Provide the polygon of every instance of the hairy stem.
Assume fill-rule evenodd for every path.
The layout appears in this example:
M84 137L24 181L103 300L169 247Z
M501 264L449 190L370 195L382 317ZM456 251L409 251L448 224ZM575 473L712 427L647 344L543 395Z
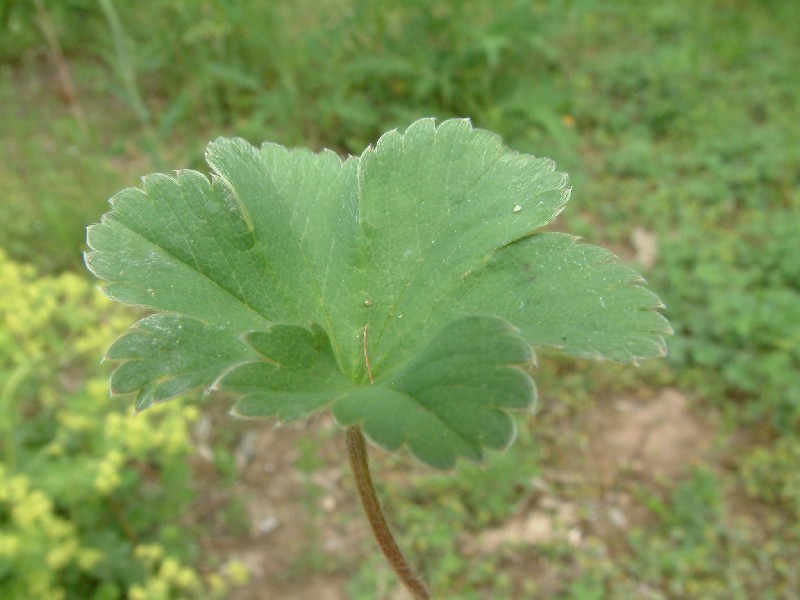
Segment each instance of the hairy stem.
M358 426L352 426L347 429L346 437L348 454L351 466L356 482L356 486L360 499L376 540L388 562L400 580L410 592L415 600L430 600L430 595L425 585L413 570L399 548L387 524L378 500L369 470L367 449L364 437Z

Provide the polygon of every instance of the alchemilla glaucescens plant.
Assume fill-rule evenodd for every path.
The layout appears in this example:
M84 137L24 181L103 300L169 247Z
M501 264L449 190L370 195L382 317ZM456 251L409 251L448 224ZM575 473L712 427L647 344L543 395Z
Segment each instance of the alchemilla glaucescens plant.
M331 151L290 150L270 142L257 149L240 139L218 139L208 146L206 158L214 173L211 180L195 171L145 176L141 188L124 189L112 198L112 210L88 230L87 267L105 282L103 291L117 301L153 310L108 349L107 358L120 362L111 379L115 394L135 394L138 410L194 389L221 390L236 395L235 415L293 421L327 409L347 431L347 448L362 501L380 545L396 572L415 598L431 597L398 549L381 514L368 471L365 438L389 452L404 447L421 462L439 469L451 469L459 458L481 461L485 448L503 448L513 439L514 425L509 410L530 408L537 394L529 371L536 346L555 348L574 356L629 362L663 355L669 327L658 298L642 286L641 278L606 251L565 234L540 231L562 211L569 196L566 178L550 160L512 152L493 133L473 128L467 120L422 119L401 132L389 131L359 156L343 159Z

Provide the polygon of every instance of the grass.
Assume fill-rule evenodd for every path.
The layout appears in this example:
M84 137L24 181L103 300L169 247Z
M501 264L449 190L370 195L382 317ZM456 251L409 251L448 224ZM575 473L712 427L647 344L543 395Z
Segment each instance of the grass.
M800 41L793 2L718 0L701 4L676 0L653 6L629 0L613 3L585 0L563 3L463 0L437 4L331 0L321 3L197 2L131 3L72 0L47 6L79 95L66 98L32 8L21 2L4 3L0 11L0 244L14 260L35 263L43 274L80 269L83 227L105 210L105 198L151 170L202 166L203 143L220 134L358 153L382 131L422 116L470 116L477 125L497 131L514 149L553 157L572 177L574 192L563 226L595 242L611 244L627 261L642 258L631 238L638 227L657 241L656 262L644 266L651 283L666 301L675 330L668 361L634 370L547 360L538 377L544 413L527 426L534 433L482 470L466 467L447 478L412 472L414 490L388 486L398 523L417 547L435 587L453 598L546 597L584 599L611 597L787 598L800 594L800 584L792 567L800 556L796 462L800 414L800 288L797 232L800 228ZM609 536L588 535L579 546L560 539L535 545L510 546L487 556L464 556L470 540L537 505L536 473L551 472L560 455L583 452L601 401L627 395L647 397L666 387L677 388L691 400L698 414L719 413L717 450L676 481L624 480L623 491L636 499L638 522ZM386 582L378 566L368 563L351 578L352 597L373 597ZM560 489L561 499L585 510L604 490L588 485ZM76 101L88 117L87 130L73 116Z

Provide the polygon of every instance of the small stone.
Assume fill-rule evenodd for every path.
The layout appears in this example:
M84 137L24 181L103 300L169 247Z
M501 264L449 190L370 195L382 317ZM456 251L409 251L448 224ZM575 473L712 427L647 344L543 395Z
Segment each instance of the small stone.
M267 535L273 531L278 527L279 523L278 518L272 515L269 515L258 522L256 528L259 534L263 535Z

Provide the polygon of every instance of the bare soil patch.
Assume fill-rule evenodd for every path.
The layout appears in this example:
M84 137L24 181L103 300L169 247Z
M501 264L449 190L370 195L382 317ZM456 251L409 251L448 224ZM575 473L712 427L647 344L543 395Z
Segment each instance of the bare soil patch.
M570 434L547 459L530 495L520 499L516 513L505 522L472 536L459 538L459 548L465 556L489 555L513 547L512 557L535 556L534 562L509 560L511 571L557 585L547 559L539 556L538 548L554 543L568 544L577 550L591 541L599 541L611 552L624 551L624 535L631 527L645 523L649 512L636 502L636 486L670 487L690 471L692 465L710 458L717 420L695 412L686 397L676 389L665 389L648 398L622 397L599 403L569 426ZM272 424L236 424L235 451L239 482L233 492L245 499L247 532L232 536L212 527L205 549L223 559L237 558L246 562L253 573L252 581L233 595L233 600L346 600L346 583L365 555L376 550L360 511L346 466L341 431L325 417L300 426L278 427ZM321 462L307 473L297 466L302 462L301 440L309 435L319 442L314 454ZM231 428L230 419L223 415L213 420L213 428ZM381 477L393 477L392 469L380 464ZM404 600L402 596L384 600Z

